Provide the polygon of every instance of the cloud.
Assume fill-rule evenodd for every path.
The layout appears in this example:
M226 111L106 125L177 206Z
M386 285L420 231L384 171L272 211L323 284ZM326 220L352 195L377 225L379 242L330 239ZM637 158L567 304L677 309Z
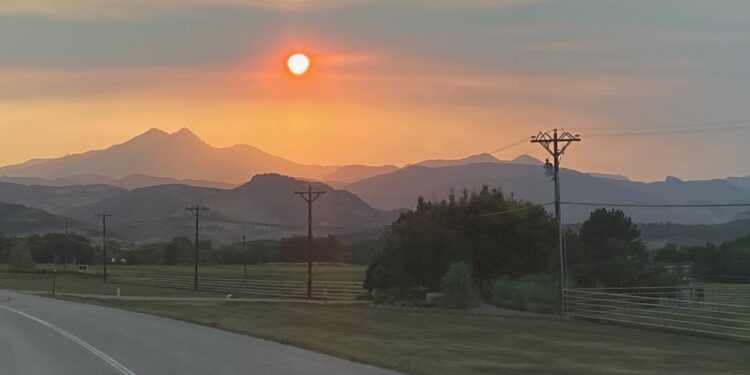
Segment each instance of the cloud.
M81 18L142 16L171 9L195 6L203 7L208 6L230 6L260 8L283 11L302 11L344 6L363 5L378 3L395 4L409 4L433 7L491 7L521 5L542 2L543 0L423 0L380 1L376 0L64 0L3 0L0 4L0 14L35 15L54 17L62 17Z

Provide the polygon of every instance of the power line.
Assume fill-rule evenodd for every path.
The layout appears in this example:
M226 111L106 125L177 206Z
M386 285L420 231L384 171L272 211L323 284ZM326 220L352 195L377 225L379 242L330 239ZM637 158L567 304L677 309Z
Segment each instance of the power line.
M570 202L566 201L560 203L565 205L611 207L623 207L646 208L700 208L723 207L750 207L750 203L729 203L707 204L662 204L654 203L656 204L638 203L615 203L593 202Z
M505 215L508 214L527 210L539 208L546 206L553 205L555 202L546 202L548 203L537 204L531 205L524 207L488 213L477 215L479 217L485 217Z
M739 119L735 120L729 120L706 122L695 122L678 124L662 125L650 125L634 126L614 128L608 127L575 127L579 131L620 130L628 131L629 130L658 130L681 129L688 129L703 128L710 129L712 125L716 128L721 128L722 125L730 125L746 123L750 123L750 119Z
M744 130L750 130L750 120L741 120L719 123L715 123L719 126L695 126L691 127L679 126L656 128L642 128L638 127L617 129L617 128L608 129L604 128L595 128L593 132L587 132L587 136L601 137L614 136L662 135L679 134L701 133L721 131Z
M527 142L528 138L524 136L524 138L518 140L512 143L502 147L496 149L487 153L491 154L494 154L514 147L523 144Z

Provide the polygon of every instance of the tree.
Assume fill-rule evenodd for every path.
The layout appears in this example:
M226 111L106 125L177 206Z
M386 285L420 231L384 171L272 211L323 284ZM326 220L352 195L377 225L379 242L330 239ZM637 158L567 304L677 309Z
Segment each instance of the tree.
M647 268L649 261L647 251L640 238L640 231L630 218L626 216L622 210L608 210L603 208L593 211L588 219L583 223L579 233L568 233L568 263L570 274L579 286L591 287L598 286L625 286L636 285L650 279Z
M416 210L403 212L391 228L391 232L382 253L374 258L367 271L366 284L367 289L400 286L424 286L434 290L440 290L441 280L451 262L466 261L471 267L473 280L479 285L487 284L501 275L516 277L531 273L543 273L549 269L553 260L555 226L552 217L541 207L511 198L506 198L500 190L492 189L485 186L477 193L469 194L466 190L458 200L452 193L447 201L435 203L419 198Z
M176 242L172 241L164 246L164 251L162 264L167 265L175 265L177 258L177 252L179 247Z
M445 294L444 306L450 308L463 309L475 307L479 304L480 298L478 289L472 278L472 269L470 264L464 260L459 262L454 262L450 264L448 270L442 279L442 289Z
M11 248L8 263L10 271L29 271L35 269L35 264L31 254L30 248L26 240L16 241L15 245Z

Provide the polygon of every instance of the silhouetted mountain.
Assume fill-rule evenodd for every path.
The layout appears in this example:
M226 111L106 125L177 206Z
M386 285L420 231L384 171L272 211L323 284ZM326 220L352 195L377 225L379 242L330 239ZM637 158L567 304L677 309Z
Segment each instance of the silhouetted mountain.
M595 177L612 179L615 180L625 181L629 181L631 180L627 177L622 175L616 174L601 173L591 172L587 172L587 175L588 174Z
M729 182L736 186L743 188L750 188L750 176L745 176L747 177L730 177L726 179Z
M691 225L664 223L656 223L639 225L642 235L643 240L652 248L657 248L669 243L681 245L693 245L702 246L709 242L717 244L745 236L750 234L750 219L730 221L726 223L706 225Z
M541 166L525 164L491 163L475 163L463 165L433 168L411 166L394 172L373 177L348 185L346 189L356 194L375 207L385 209L414 208L419 196L432 200L444 199L453 191L458 195L465 187L470 191L479 189L484 185L501 188L506 194L512 194L516 197L538 203L553 202L553 183L545 176ZM561 169L562 197L563 201L621 203L682 203L750 201L750 190L743 190L722 180L704 181L678 181L671 179L667 182L646 183L600 178L572 170ZM732 220L740 208L692 208L688 209L670 208L626 208L626 212L639 222L716 223ZM567 222L579 222L585 220L592 207L574 206L565 206L563 219Z
M544 164L544 162L529 155L523 154L511 160L510 163L519 164L523 164L540 165Z
M207 144L186 128L172 134L156 129L152 129L126 142L105 149L76 154L53 159L36 159L21 164L0 168L0 175L54 179L80 175L98 175L116 179L135 174L207 181L225 181L231 183L240 183L259 173L276 172L307 178L319 179L337 169L337 166L302 165L264 152L254 147L246 145L238 145L222 148L216 148Z
M32 177L18 177L4 176L0 177L0 182L8 182L26 185L57 186L89 185L98 184L103 184L130 189L142 187L172 184L182 184L205 187L226 188L232 188L236 185L222 182L187 179L177 179L166 177L158 177L141 174L133 174L118 179L95 175L80 175L54 179L47 179Z
M88 232L92 229L91 226L79 223L51 213L38 209L27 207L23 205L0 202L0 233L7 235L26 235L36 233L38 234L50 232L64 232L66 225L66 220L69 220L68 227L70 231L81 231Z
M228 190L181 185L167 185L139 188L116 197L69 210L67 215L85 221L95 221L94 213L106 211L113 213L113 230L117 231L117 222L122 223L117 234L121 238L136 241L169 237L192 232L193 215L184 208L197 203L208 206L210 210L202 214L202 226L206 231L206 238L218 241L235 241L243 235L268 237L305 233L307 222L307 205L300 197L293 195L294 191L306 189L310 184L316 189L327 192L314 202L313 220L317 233L345 233L361 231L388 224L394 220L398 213L374 209L355 195L347 191L334 189L322 183L309 182L275 174L257 175L249 182L234 189Z
M439 167L454 166L478 163L501 163L502 161L487 153L478 154L469 156L465 158L459 159L433 159L425 160L411 165L409 166L435 167Z
M654 197L657 201L665 203L705 203L720 202L724 203L743 202L750 200L750 190L738 187L726 180L717 179L711 180L702 180L684 181L675 177L669 176L663 181L646 183L634 181L617 181L617 182L634 190Z
M0 199L6 203L19 204L56 214L60 214L72 208L112 198L128 191L127 190L107 185L97 185L65 186L61 187L33 185L24 185L4 182L0 182Z
M235 187L236 185L223 182L191 179L178 179L167 177L159 177L140 174L134 174L119 179L113 180L111 184L115 186L122 187L128 189L133 189L152 186L165 185L181 184L199 187L206 187L226 189Z
M323 181L332 181L338 183L350 183L374 176L395 171L398 167L391 165L376 166L358 165L346 165L348 166L343 166L337 169L333 172L323 177Z

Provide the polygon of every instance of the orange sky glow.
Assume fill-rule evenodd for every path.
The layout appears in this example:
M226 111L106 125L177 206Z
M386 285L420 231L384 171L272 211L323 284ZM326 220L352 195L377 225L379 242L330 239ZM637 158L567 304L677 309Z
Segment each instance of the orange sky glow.
M277 34L239 33L263 41L230 48L233 56L219 59L213 49L188 48L184 61L206 59L200 63L166 61L125 63L114 57L101 63L21 63L0 61L0 125L3 135L0 159L2 165L102 148L124 141L153 127L172 132L185 126L216 147L244 143L298 162L324 164L407 164L430 158L459 158L496 149L553 127L570 129L584 138L566 154L563 165L583 170L625 174L635 179L656 180L670 174L691 178L721 177L717 174L750 174L733 147L721 142L735 142L736 134L717 134L717 141L700 145L713 158L683 161L701 141L696 136L672 136L667 148L664 136L605 138L599 130L681 124L687 122L746 118L741 110L729 111L730 101L717 99L717 107L698 108L710 91L680 72L703 67L701 61L677 55L626 64L619 60L608 65L594 59L596 69L561 68L573 57L616 45L596 41L556 40L531 41L519 46L466 44L476 38L526 40L540 33L524 24L507 30L459 28L436 27L432 34L422 30L431 27L426 21L412 26L424 33L404 33L395 18L393 35L386 24L370 31L366 22L353 28L345 18L335 29L325 12L362 12L372 10L332 3L305 16L326 18L315 25L287 20L274 24ZM462 7L449 1L450 12L415 3L406 8L418 17L445 19ZM287 58L298 51L310 57L311 67L304 75L294 76L286 67ZM494 156L506 160L525 153L544 160L545 153L530 143L499 152ZM519 1L502 8L466 9L468 15L482 21L487 12L507 13L525 6ZM689 43L724 40L722 34L695 33ZM682 43L686 33L665 33L661 38L673 44ZM421 50L395 44L408 39L436 48ZM643 40L625 33L620 45L639 45ZM707 116L677 116L682 108L699 110ZM127 16L94 15L116 24ZM560 58L561 62L544 66L545 59L536 56ZM75 25L80 21L65 13L62 21ZM126 13L144 24L152 21ZM74 57L57 55L51 57L67 61ZM235 40L222 33L221 41Z

